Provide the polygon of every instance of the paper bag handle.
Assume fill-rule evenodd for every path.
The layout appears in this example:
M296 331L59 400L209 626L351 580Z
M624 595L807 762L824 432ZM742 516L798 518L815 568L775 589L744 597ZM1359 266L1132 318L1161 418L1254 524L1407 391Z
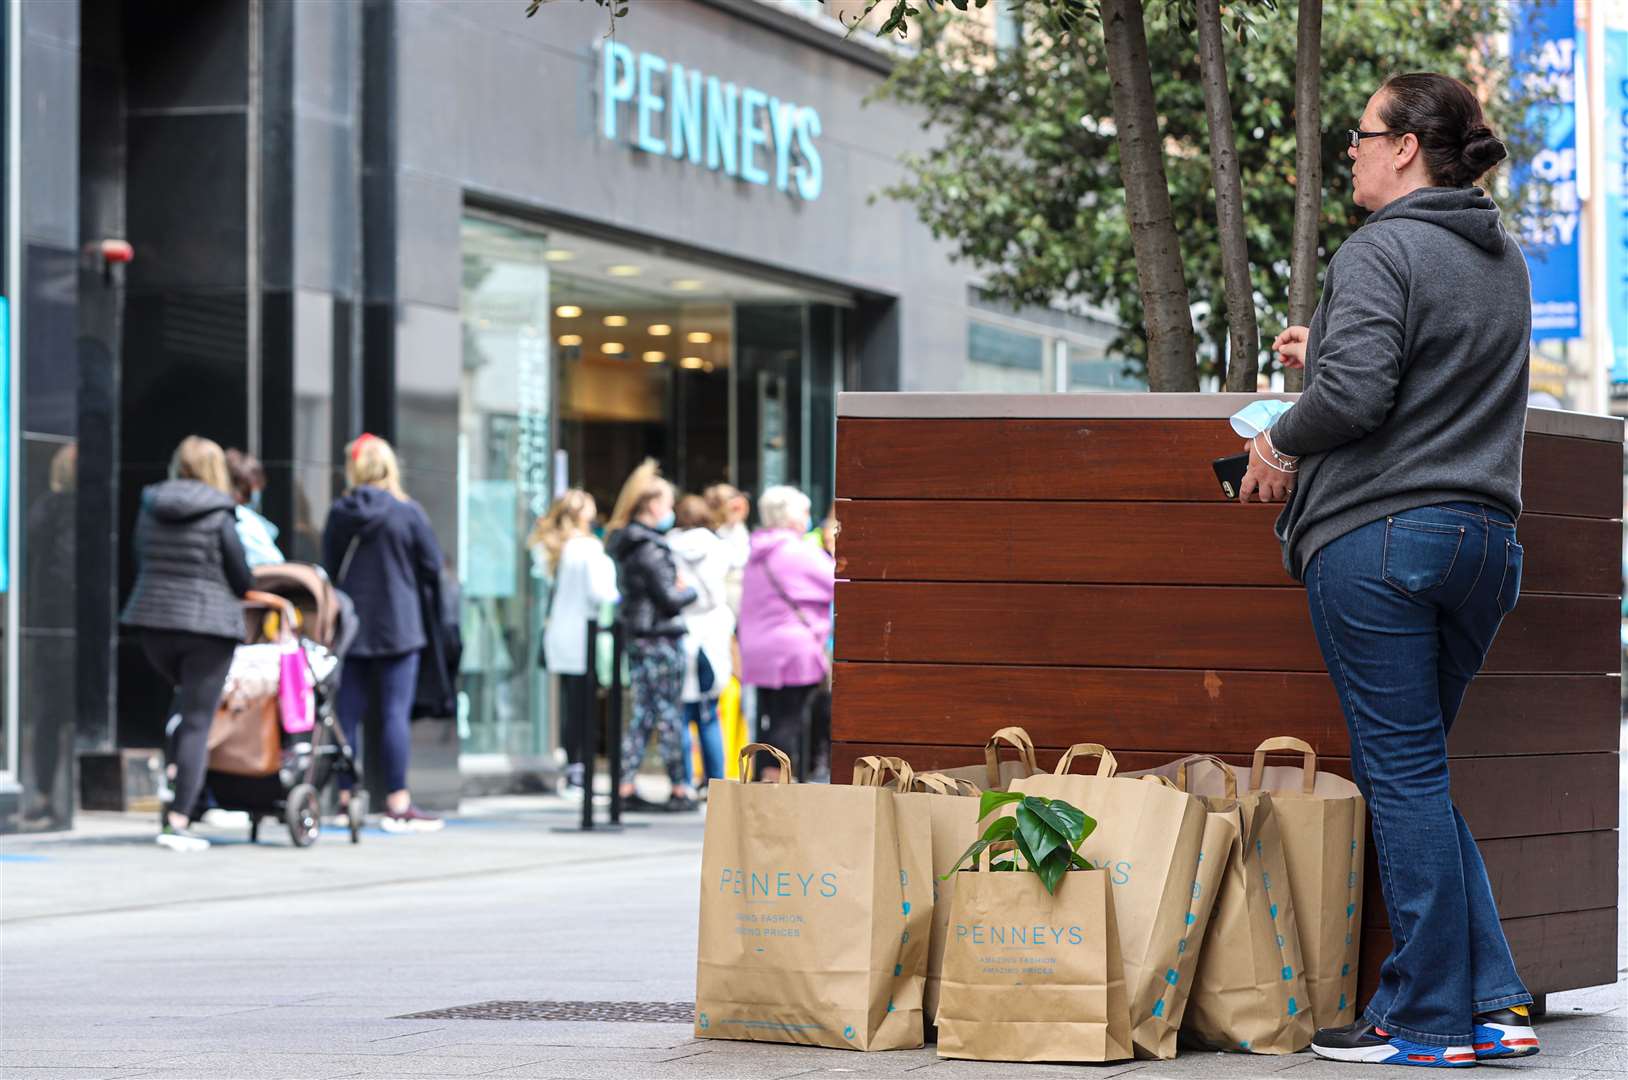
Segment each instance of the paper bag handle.
M1062 755L1054 771L1054 775L1064 775L1068 773L1073 762L1078 758L1089 758L1094 756L1100 759L1096 775L1100 778L1111 778L1117 774L1118 766L1116 757L1104 745L1097 743L1078 743L1069 747Z
M1016 725L998 729L986 743L985 752L987 771L989 781L988 790L998 790L1001 786L999 759L999 744L1004 742L1017 750L1020 762L1028 768L1030 775L1039 771L1036 761L1034 743L1026 730Z
M1225 798L1236 799L1238 793L1236 776L1228 763L1213 755L1198 754L1181 759L1178 763L1176 786L1183 792L1189 792L1188 768L1190 764L1201 761L1207 761L1219 767L1223 777Z
M984 849L975 860L973 866L976 871L989 872L993 855L1011 852L1016 856L1018 849L1016 842L1011 840L994 842Z
M1139 777L1139 779L1156 783L1160 785L1176 791L1182 791L1173 780L1165 776L1157 774L1149 774Z
M911 789L914 778L913 769L902 758L885 756L865 756L856 760L853 773L852 785L857 786L885 787L891 777L895 782L895 790L903 792Z
M739 755L738 778L741 783L750 783L754 781L756 755L761 752L766 752L775 758L780 770L776 782L782 784L791 783L791 764L787 755L776 747L763 743L751 743L741 748Z
M1317 769L1317 757L1315 749L1306 741L1290 736L1279 736L1266 739L1255 750L1250 774L1249 791L1260 791L1264 776L1265 760L1268 753L1276 751L1296 751L1303 754L1303 793L1310 795L1314 792Z
M913 783L914 788L932 793L956 796L980 796L981 791L976 784L967 779L949 776L939 773L914 774Z

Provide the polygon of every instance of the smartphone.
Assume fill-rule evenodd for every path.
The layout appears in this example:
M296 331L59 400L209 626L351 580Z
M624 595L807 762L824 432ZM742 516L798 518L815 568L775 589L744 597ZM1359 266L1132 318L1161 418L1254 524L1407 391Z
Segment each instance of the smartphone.
M1223 457L1211 463L1225 496L1230 499L1237 499L1249 462L1249 452Z

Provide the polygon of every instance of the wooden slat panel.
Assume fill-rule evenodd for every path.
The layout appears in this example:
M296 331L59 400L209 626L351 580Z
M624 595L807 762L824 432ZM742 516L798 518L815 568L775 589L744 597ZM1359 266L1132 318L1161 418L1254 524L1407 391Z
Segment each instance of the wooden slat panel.
M1562 990L1610 984L1616 981L1615 965L1617 920L1615 907L1585 911L1556 913L1524 918L1505 919L1502 924L1523 981L1531 993L1544 994ZM1366 929L1363 934L1358 1004L1365 1004L1376 988L1378 969L1393 944L1389 929Z
M1021 723L1041 746L1063 747L1079 741L1101 741L1135 750L1186 752L1198 746L1218 753L1246 753L1265 738L1288 731L1310 741L1323 755L1344 756L1349 752L1346 728L1331 681L1325 673L840 663L834 680L833 737L840 740L974 745L1003 723ZM1619 681L1617 676L1484 675L1473 682L1448 747L1453 757L1541 753L1611 752L1619 746Z
M1618 833L1612 830L1553 835L1477 840L1502 919L1533 916L1547 913L1609 907L1616 903L1618 879ZM1379 927L1388 925L1381 886L1374 862L1374 846L1368 845L1369 864L1364 879L1365 893L1363 915L1366 927Z
M1239 452L1243 445L1222 420L892 420L846 419L838 427L837 492L844 499L1029 499L1052 500L1219 501L1222 497L1209 463L1216 457ZM1523 499L1526 511L1603 518L1620 517L1622 448L1614 443L1546 435L1527 435L1523 468Z
M1460 759L1452 763L1452 794L1472 833L1482 840L1616 829L1618 822L1618 757L1615 753ZM832 776L842 780L850 776L854 759L867 753L904 756L918 772L982 762L982 746L928 746L844 741L832 743ZM1123 771L1151 768L1181 755L1164 752L1122 751L1114 749ZM1320 760L1320 768L1349 777L1348 758L1331 757ZM1038 756L1043 768L1053 767L1060 752L1043 749ZM1242 765L1249 761L1248 755L1222 754L1223 759Z
M1324 666L1311 630L1304 594L1291 589L1067 585L844 582L837 586L837 658L847 660L937 663L1132 666L1215 669L1322 671ZM1618 603L1614 598L1538 596L1525 597L1504 624L1488 660L1487 670L1504 672L1601 673L1619 670Z
M838 576L854 580L1234 585L1300 587L1284 570L1272 526L1279 508L1257 504L1185 503L857 500L838 503L842 531L837 564ZM1621 530L1619 521L1527 515L1520 520L1520 535L1526 551L1524 592L1617 595L1621 582Z

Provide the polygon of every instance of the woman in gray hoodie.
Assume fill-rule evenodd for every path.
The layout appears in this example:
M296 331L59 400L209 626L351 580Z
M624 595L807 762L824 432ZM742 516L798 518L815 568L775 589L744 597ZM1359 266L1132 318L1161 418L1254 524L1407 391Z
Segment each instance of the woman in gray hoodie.
M1294 407L1254 440L1242 494L1289 500L1276 525L1288 570L1306 584L1314 628L1348 723L1353 773L1368 803L1381 886L1395 941L1376 992L1355 1025L1317 1032L1312 1049L1327 1058L1402 1065L1471 1066L1479 1060L1537 1053L1526 1008L1532 1000L1515 969L1478 849L1451 797L1445 743L1467 688L1519 594L1524 553L1517 539L1531 313L1527 264L1492 200L1475 183L1505 155L1470 88L1449 76L1425 73L1396 76L1373 95L1349 141L1356 202L1373 214L1334 254L1311 326L1288 329L1273 344L1287 363L1306 367L1306 390Z

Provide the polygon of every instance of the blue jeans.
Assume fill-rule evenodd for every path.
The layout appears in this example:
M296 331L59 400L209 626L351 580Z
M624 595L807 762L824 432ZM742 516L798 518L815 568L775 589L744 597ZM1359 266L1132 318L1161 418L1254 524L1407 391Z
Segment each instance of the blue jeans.
M687 762L692 761L689 733L690 725L694 724L699 734L706 781L722 778L724 767L722 737L718 714L718 698L707 697L699 702L684 702L685 732L685 753ZM699 786L700 781L692 775L692 786Z
M407 654L385 657L349 657L344 662L337 702L337 713L346 738L355 749L365 715L372 709L380 718L380 747L362 747L369 768L382 767L387 793L406 789L411 738L410 717L414 699L421 653L416 651ZM348 778L341 777L342 790L351 786Z
M1511 958L1479 850L1451 798L1446 741L1468 685L1480 668L1501 622L1518 599L1523 558L1513 522L1502 512L1471 503L1449 503L1400 512L1355 530L1316 552L1306 574L1311 620L1348 724L1354 777L1367 802L1376 857L1394 942L1364 1017L1386 1031L1419 1043L1438 1046L1471 1044L1472 1014L1531 1002Z

